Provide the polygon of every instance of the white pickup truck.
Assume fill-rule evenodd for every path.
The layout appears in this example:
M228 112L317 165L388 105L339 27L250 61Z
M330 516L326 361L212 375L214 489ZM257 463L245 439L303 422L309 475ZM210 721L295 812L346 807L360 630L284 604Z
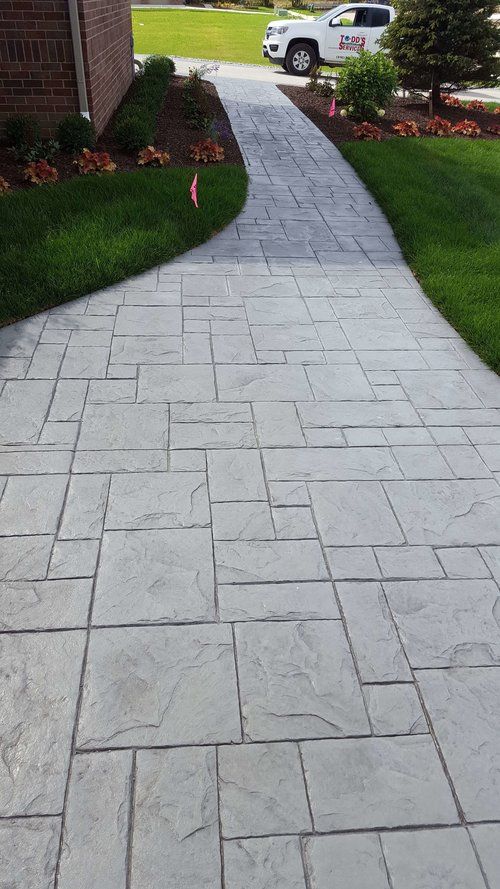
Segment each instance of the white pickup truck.
M390 6L367 3L353 4L348 3L336 7L315 20L277 20L269 23L263 43L263 56L272 63L279 64L291 74L307 77L314 66L321 65L337 66L342 64L355 53L365 50L372 52L377 52L380 38L386 27L395 18L395 9Z

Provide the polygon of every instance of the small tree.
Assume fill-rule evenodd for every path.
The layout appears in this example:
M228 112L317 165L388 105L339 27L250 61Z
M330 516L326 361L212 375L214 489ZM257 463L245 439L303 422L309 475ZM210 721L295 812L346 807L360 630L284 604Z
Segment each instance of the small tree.
M439 103L441 84L458 84L466 82L494 82L499 72L499 60L494 56L500 48L500 30L491 19L497 3L478 0L396 0L397 16L388 27L381 40L381 46L388 50L400 73L404 86L411 89L430 90L431 115L435 104Z

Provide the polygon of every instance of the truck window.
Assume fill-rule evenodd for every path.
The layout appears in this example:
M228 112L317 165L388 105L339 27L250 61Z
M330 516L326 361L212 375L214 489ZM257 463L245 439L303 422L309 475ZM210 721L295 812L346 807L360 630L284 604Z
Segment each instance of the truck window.
M358 9L355 14L354 25L356 27L367 27L369 24L369 20L370 14L373 10L362 9Z
M389 24L390 19L390 15L389 10L381 9L373 9L368 12L372 15L371 16L370 26L375 28L380 27L384 27Z
M337 16L331 19L330 26L333 27L340 25L351 27L365 27L367 23L368 17L370 10L360 9L354 9L356 8L344 11Z

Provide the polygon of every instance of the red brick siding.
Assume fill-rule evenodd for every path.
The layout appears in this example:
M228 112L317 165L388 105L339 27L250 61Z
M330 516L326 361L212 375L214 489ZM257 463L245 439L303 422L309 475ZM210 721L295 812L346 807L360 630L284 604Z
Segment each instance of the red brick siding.
M92 119L98 132L101 132L129 86L133 75L131 37L132 30L130 0L79 0L80 20L89 103Z
M0 0L0 133L4 119L14 113L33 113L40 121L44 134L53 133L58 121L69 112L79 110L78 95L67 0ZM92 118L98 132L102 130L130 84L132 76L131 23L130 0L78 0L89 105Z
M0 0L0 129L3 120L11 114L20 113L34 114L39 120L45 133L50 132L59 119L68 113L78 109L78 99L67 0Z

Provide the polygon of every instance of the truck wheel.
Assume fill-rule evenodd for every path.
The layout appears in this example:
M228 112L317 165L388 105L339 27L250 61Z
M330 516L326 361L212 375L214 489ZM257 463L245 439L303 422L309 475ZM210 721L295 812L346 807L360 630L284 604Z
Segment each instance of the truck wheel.
M286 55L286 69L291 74L299 76L307 76L315 65L317 65L317 57L315 52L311 45L304 43L299 43L292 46L288 51Z

